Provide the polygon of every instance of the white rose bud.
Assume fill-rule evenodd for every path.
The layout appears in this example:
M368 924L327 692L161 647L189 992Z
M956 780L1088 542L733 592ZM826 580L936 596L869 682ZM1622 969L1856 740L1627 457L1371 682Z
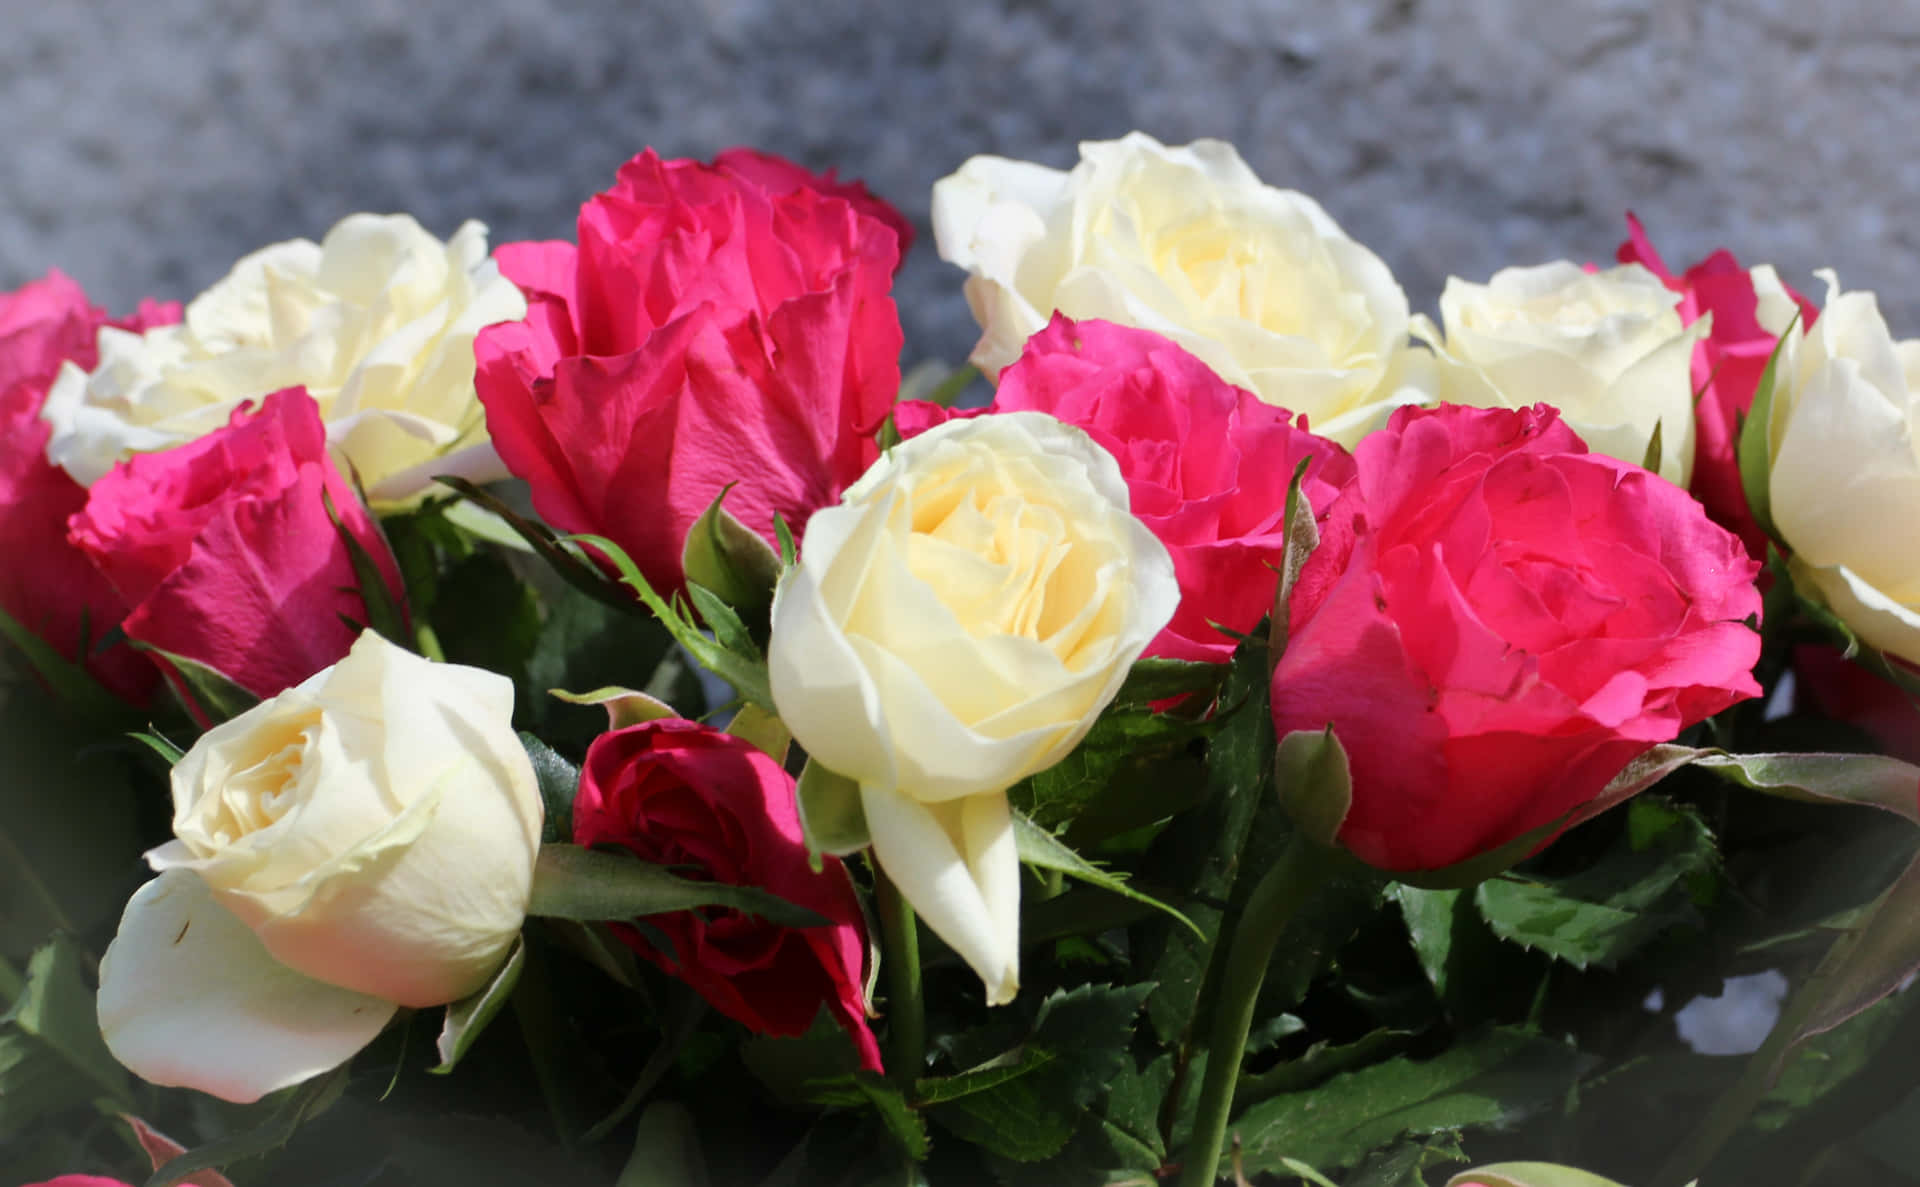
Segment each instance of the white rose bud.
M99 1019L110 1050L128 1067L154 1083L193 1087L236 1102L250 1100L338 1065L373 1038L398 1006L423 1007L453 1001L480 988L505 957L525 916L544 815L534 772L512 729L512 682L484 670L423 660L368 631L339 663L205 734L172 770L175 839L146 855L160 876L135 893L101 965Z
M52 427L46 455L83 485L92 485L119 460L192 440L226 424L237 405L287 387L303 385L318 403L336 456L356 469L376 507L399 506L426 492L435 474L457 473L480 481L507 476L491 445L474 387L474 338L481 327L525 316L526 299L489 258L485 225L470 220L443 244L407 215L354 214L338 223L319 245L303 239L272 245L244 257L224 278L187 305L183 322L138 334L103 328L98 364L90 374L66 363L49 392L41 415Z
M1483 285L1449 277L1439 304L1445 333L1424 317L1414 318L1414 334L1435 347L1439 397L1447 402L1492 408L1524 408L1540 402L1552 405L1593 450L1639 466L1645 464L1656 426L1660 434L1659 476L1683 487L1689 483L1695 446L1691 360L1694 347L1710 330L1710 315L1684 327L1676 307L1680 296L1638 263L1591 273L1565 260L1542 265L1502 269Z
M1829 287L1825 305L1810 329L1797 323L1780 348L1768 423L1769 501L1775 527L1790 551L1793 580L1804 592L1817 593L1864 642L1912 663L1920 664L1920 426L1920 340L1894 341L1871 292L1842 293L1835 274L1820 272Z
M784 721L815 760L859 783L876 859L923 919L983 977L989 1004L1009 1002L1017 990L1019 869L1005 789L1060 760L1080 742L1145 646L1170 619L1179 598L1171 558L1154 534L1130 513L1128 491L1114 459L1082 432L1041 413L1021 412L949 422L890 450L836 505L810 518L799 563L784 576L774 598L769 659L772 693Z
M994 156L976 156L933 188L932 218L939 255L972 273L964 289L983 334L971 358L991 378L1018 357L1027 338L1045 326L1056 310L1076 319L1101 319L1158 331L1206 362L1226 381L1253 391L1264 401L1307 416L1315 432L1350 446L1397 405L1428 399L1427 355L1408 346L1408 300L1383 262L1353 239L1309 196L1264 185L1227 142L1208 140L1170 148L1137 131L1118 141L1082 143L1080 164L1069 173Z

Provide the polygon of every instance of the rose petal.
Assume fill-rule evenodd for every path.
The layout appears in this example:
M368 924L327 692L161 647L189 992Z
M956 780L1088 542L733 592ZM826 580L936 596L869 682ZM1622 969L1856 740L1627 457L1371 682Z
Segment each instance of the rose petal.
M154 1084L197 1089L236 1103L247 1103L340 1065L373 1040L398 1008L391 1002L331 986L299 974L274 960L249 929L216 901L196 873L174 869L148 882L131 898L115 938L102 959L98 1009L101 1028L109 1049L124 1065Z

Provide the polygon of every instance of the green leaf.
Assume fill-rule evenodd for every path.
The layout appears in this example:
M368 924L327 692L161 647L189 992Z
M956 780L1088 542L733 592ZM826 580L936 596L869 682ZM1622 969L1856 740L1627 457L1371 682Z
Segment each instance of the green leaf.
M1322 732L1294 731L1277 741L1275 786L1289 814L1304 836L1322 846L1333 846L1352 803L1352 783L1347 753L1329 724Z
M516 532L568 583L589 596L617 610L635 612L630 598L596 566L572 549L553 531L520 515L497 498L469 481L451 476L436 476L435 480L458 492L462 497L500 518Z
M15 1142L29 1132L29 1127L37 1118L81 1105L96 1097L99 1089L52 1049L27 1034L8 1028L0 1028L0 1134Z
M471 995L446 1006L443 1029L436 1043L441 1063L429 1070L437 1074L450 1073L508 1000L525 963L525 938L517 938L508 957L485 986Z
M1110 708L1099 717L1083 741L1060 762L1009 789L1010 802L1049 830L1075 824L1077 833L1104 836L1164 819L1192 803L1200 792L1203 775L1190 760L1189 747L1218 728L1212 721L1193 721L1140 708ZM1081 817L1093 817L1083 825Z
M1036 1162L1061 1152L1082 1122L1084 1111L1105 1095L1115 1078L1133 1067L1128 1050L1135 1018L1153 985L1086 985L1053 993L1043 1003L1028 1038L1011 1050L956 1076L924 1078L916 1083L916 1095L942 1127L994 1154L1016 1162Z
M187 707L203 724L218 724L236 717L260 703L260 698L212 667L136 640L129 640L130 644L137 649L158 657L173 668L180 681L173 685L186 701Z
M1342 1044L1316 1042L1294 1059L1283 1061L1263 1073L1242 1075L1235 1091L1235 1105L1244 1108L1272 1096L1304 1090L1334 1075L1375 1061L1378 1056L1397 1047L1405 1047L1414 1036L1414 1032L1380 1027L1351 1042Z
M1563 1044L1514 1029L1499 1029L1456 1045L1424 1063L1401 1057L1336 1077L1311 1091L1285 1094L1254 1105L1233 1123L1242 1137L1244 1164L1250 1172L1277 1171L1289 1157L1328 1171L1356 1164L1370 1153L1406 1136L1422 1137L1466 1128L1511 1126L1556 1105L1574 1085L1578 1056Z
M1185 926L1197 937L1204 938L1204 934L1196 924L1175 908L1134 889L1120 876L1086 861L1052 834L1021 814L1015 813L1013 818L1016 844L1021 861L1040 868L1056 870L1089 884L1154 908Z
M1777 1080L1755 1108L1749 1122L1760 1131L1778 1130L1795 1120L1797 1116L1855 1076L1884 1051L1891 1050L1906 1013L1914 1009L1916 999L1904 994L1882 999L1834 1028L1802 1040L1782 1063Z
M1210 701L1225 682L1230 666L1224 663L1211 663L1155 657L1136 660L1111 705L1122 707L1144 706L1153 702L1181 696L1205 694Z
M1579 1169L1553 1164L1534 1162L1511 1162L1480 1167L1456 1175L1448 1180L1447 1187L1468 1187L1476 1184L1482 1187L1623 1187L1614 1181Z
M154 730L141 730L128 733L128 737L146 747L161 758L168 767L175 765L186 754L183 749Z
M223 1168L241 1160L261 1155L284 1145L304 1122L330 1105L345 1088L350 1063L343 1064L287 1091L269 1116L255 1128L217 1140L182 1154L156 1169L143 1187L171 1187L199 1171Z
M1895 991L1920 969L1920 851L1878 901L1863 921L1834 944L1802 992L1813 995L1813 1002L1795 1033L1794 1044L1837 1027Z
M1779 359L1801 315L1797 309L1792 321L1779 337L1756 386L1753 400L1738 438L1736 454L1743 492L1756 524L1772 539L1779 540L1779 535L1771 517L1770 474L1771 468L1771 429L1773 399Z
M682 567L688 582L705 587L734 607L762 609L769 605L782 569L781 557L763 538L724 508L723 501L735 484L726 485L688 531L682 549Z
M91 1081L96 1091L122 1102L129 1100L127 1074L107 1049L98 1024L94 993L83 979L78 951L70 939L58 934L35 952L28 965L24 987L0 1024L9 1024L58 1055L68 1066Z
M82 665L68 661L51 645L4 612L0 610L0 632L24 657L59 700L88 717L111 718L125 714L126 708L90 675Z
M682 1105L674 1101L658 1100L650 1103L641 1116L632 1151L614 1187L707 1187L709 1177L692 1114Z
M1284 540L1282 559L1269 626L1269 665L1277 664L1285 649L1290 630L1290 595L1307 561L1319 543L1319 534L1310 500L1305 496L1302 485L1312 458L1303 458L1296 467L1288 486L1283 512Z
M1502 938L1583 969L1592 966L1610 968L1651 941L1683 925L1700 923L1694 900L1695 885L1713 876L1718 858L1714 838L1697 813L1650 799L1632 804L1634 818L1618 843L1595 863L1574 874L1562 876L1511 876L1482 883L1474 892L1475 905L1491 929Z
M755 915L780 926L800 928L825 926L830 922L814 912L760 888L679 878L665 868L624 854L596 851L568 844L544 844L536 863L529 914L585 921L618 921L709 906L728 908Z
M407 614L401 599L388 584L385 575L361 539L347 527L332 499L331 492L323 487L321 492L323 507L338 536L346 549L355 578L358 594L368 617L365 625L398 646L413 649L414 641L407 629ZM380 537L382 548L393 554L384 537ZM378 526L369 515L368 521L375 524L374 531L378 537Z
M926 1158L930 1146L923 1121L896 1085L873 1072L863 1069L852 1074L816 1084L812 1097L817 1103L842 1107L869 1107L879 1116L889 1133L911 1157L917 1160Z
M830 770L810 756L798 780L796 798L803 833L816 873L821 867L818 859L821 854L844 856L865 848L871 843L859 786L855 781Z
M585 693L575 693L556 688L547 690L550 695L569 704L602 707L607 714L609 730L617 730L630 725L679 716L672 706L644 692L617 686L605 686Z
M1849 803L1873 806L1920 824L1920 767L1884 755L1795 753L1738 755L1712 750L1693 751L1687 761L1742 786L1771 795L1810 802Z
M542 840L546 842L563 842L572 840L572 806L579 784L579 769L536 736L523 731L517 734L532 764L543 805L543 819Z
M710 640L687 614L661 599L622 548L604 537L588 534L566 536L565 541L588 546L602 553L620 575L623 584L632 590L672 635L702 666L729 683L746 699L774 711L765 663L736 614L713 594L694 583L687 589L694 606L713 629L716 637Z
M527 668L542 642L543 621L541 599L502 554L491 549L470 554L447 567L441 581L443 593L423 612L416 607L415 622L426 619L446 660L496 672L513 678L522 695L532 695Z

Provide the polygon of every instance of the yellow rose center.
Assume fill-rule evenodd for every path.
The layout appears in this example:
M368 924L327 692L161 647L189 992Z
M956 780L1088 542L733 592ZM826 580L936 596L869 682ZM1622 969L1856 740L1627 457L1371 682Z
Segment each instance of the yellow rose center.
M316 742L321 726L321 714L317 708L279 723L279 728L263 730L247 738L245 747L234 755L235 768L221 784L217 798L205 820L205 833L216 846L225 846L276 823L292 808L304 760Z

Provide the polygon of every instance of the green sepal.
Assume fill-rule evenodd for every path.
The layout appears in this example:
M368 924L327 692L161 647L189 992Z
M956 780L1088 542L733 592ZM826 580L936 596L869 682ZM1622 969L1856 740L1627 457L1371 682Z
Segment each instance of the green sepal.
M584 693L575 693L560 689L548 689L548 694L566 703L583 706L600 706L607 712L610 731L649 721L679 717L677 711L670 705L644 692L618 686L604 686Z
M1770 490L1772 405L1780 356L1801 316L1797 310L1785 331L1780 335L1756 386L1753 401L1740 429L1736 447L1736 459L1744 496L1754 521L1768 537L1779 542L1780 536L1771 516L1771 494Z
M262 699L234 682L230 677L210 666L130 638L129 644L139 650L158 657L173 668L179 679L173 686L190 712L204 725L218 724L238 716L259 704Z
M682 568L688 581L705 587L734 607L757 609L768 605L783 567L779 553L754 531L725 509L723 501L735 484L726 485L688 531L682 550Z
M821 868L820 855L845 856L868 846L871 842L859 785L853 780L827 768L810 756L798 780L796 796L799 816L811 863L816 872Z
M1448 1180L1446 1187L1467 1187L1471 1183L1483 1187L1623 1187L1618 1182L1582 1170L1555 1164L1532 1162L1509 1162L1482 1167L1457 1174Z
M0 610L0 634L15 646L39 676L62 702L89 716L106 718L125 712L125 707L102 686L81 664L68 661L50 644L4 612Z
M485 986L465 998L447 1005L444 1023L436 1045L440 1063L429 1070L435 1074L448 1074L453 1070L482 1032L508 1001L525 963L525 940L517 936L509 955Z
M1269 624L1269 670L1277 665L1284 651L1290 630L1289 597L1307 561L1319 543L1319 534L1310 500L1304 494L1303 483L1312 458L1303 458L1297 465L1288 485L1283 514L1283 551Z
M352 590L361 600L368 617L364 627L372 629L388 640L404 648L415 649L415 643L407 627L407 614L402 600L389 585L379 566L363 542L347 526L334 503L331 492L323 487L321 493L323 508L347 552L358 588ZM392 558L392 549L381 536L381 544ZM376 523L369 514L369 523Z

